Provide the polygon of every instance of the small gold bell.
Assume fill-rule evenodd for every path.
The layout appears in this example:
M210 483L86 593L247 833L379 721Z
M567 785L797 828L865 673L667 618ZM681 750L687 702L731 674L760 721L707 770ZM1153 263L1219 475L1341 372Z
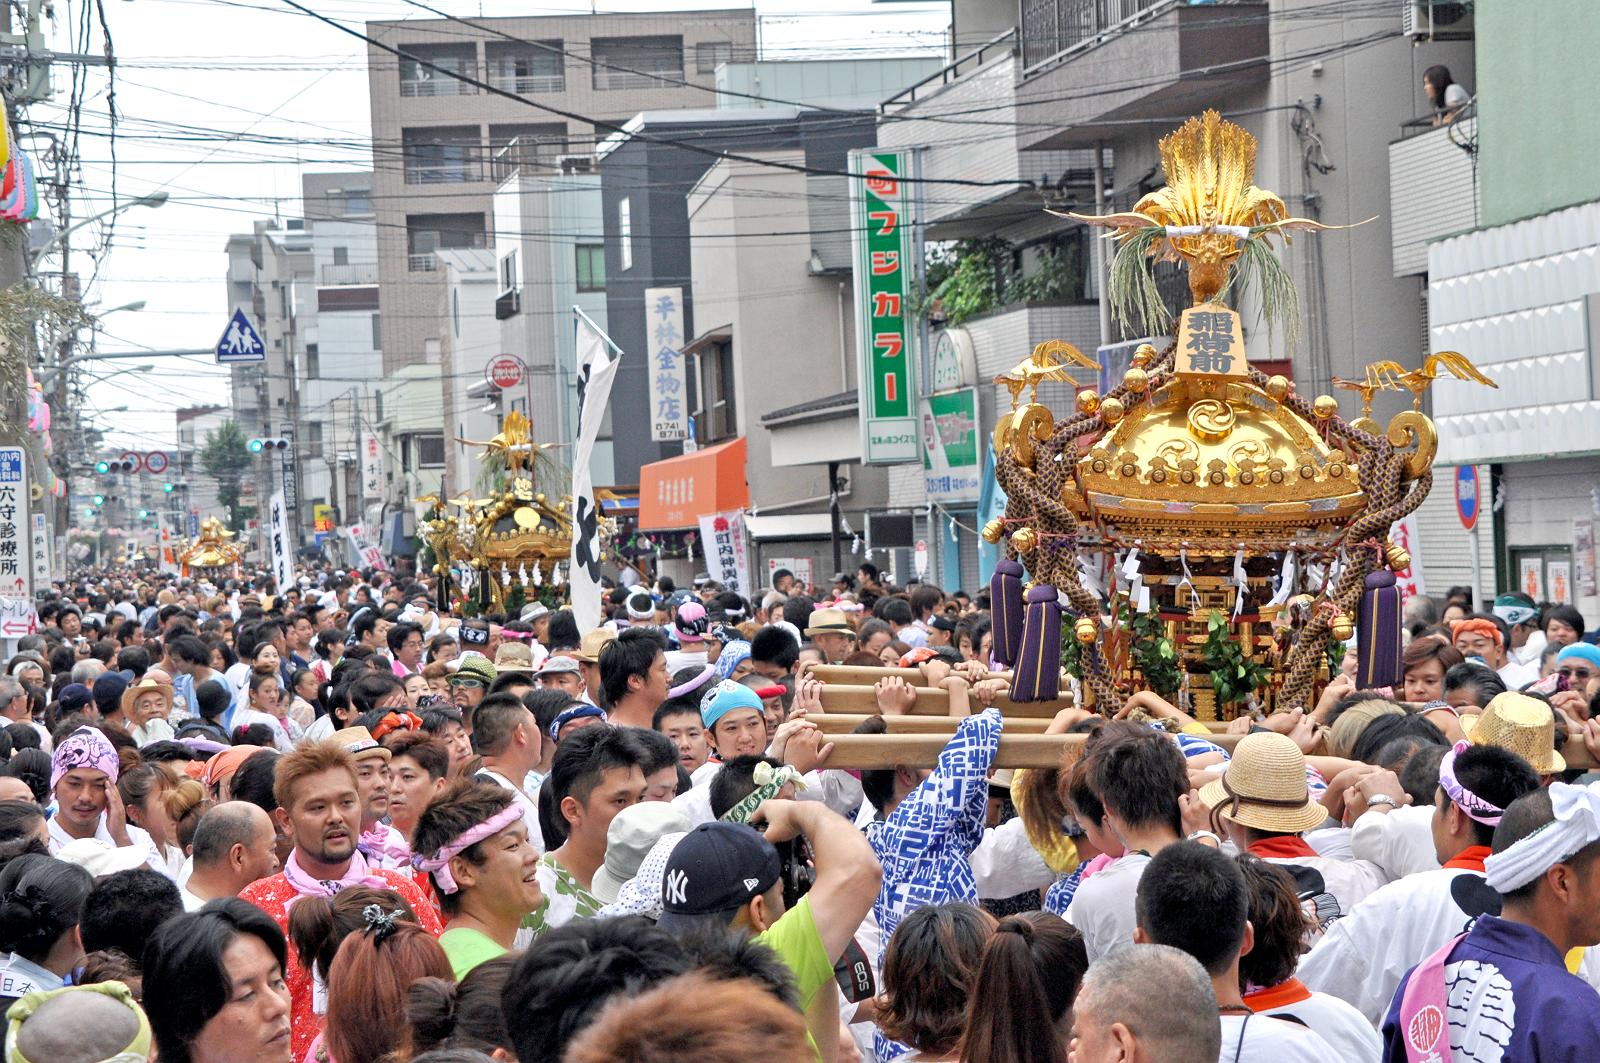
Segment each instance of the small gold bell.
M1087 645L1095 641L1098 634L1098 621L1092 618L1085 617L1077 620L1074 626L1074 636L1080 644Z
M1004 523L998 519L993 519L986 524L981 533L985 542L996 545L1004 535Z
M1313 403L1313 413L1319 419L1325 421L1330 419L1337 415L1339 409L1337 400L1333 396L1324 394L1316 397Z
M1346 641L1354 635L1354 626L1349 617L1343 614L1338 614L1333 617L1330 626L1330 633L1333 638L1339 641Z
M1144 343L1137 347L1131 359L1132 366L1142 369L1146 368L1155 358L1157 353L1152 344Z
M1406 550L1391 541L1386 544L1385 553L1388 564L1391 570L1398 572L1409 568L1411 563L1411 557Z
M1134 367L1127 370L1124 376L1124 383L1133 394L1143 394L1149 386L1149 378L1147 372L1142 368Z
M1018 529L1011 534L1011 543L1020 553L1027 554L1032 552L1037 546L1037 534L1032 528L1023 527Z
M1125 411L1123 403L1114 397L1103 399L1100 405L1099 414L1102 421L1108 425L1114 425L1122 419Z
M1282 402L1289 392L1290 387L1288 379L1281 375L1274 375L1268 378L1265 388L1268 395L1276 401Z
M1094 390L1086 389L1077 394L1076 404L1079 411L1085 414L1092 415L1099 410L1101 403L1100 397Z

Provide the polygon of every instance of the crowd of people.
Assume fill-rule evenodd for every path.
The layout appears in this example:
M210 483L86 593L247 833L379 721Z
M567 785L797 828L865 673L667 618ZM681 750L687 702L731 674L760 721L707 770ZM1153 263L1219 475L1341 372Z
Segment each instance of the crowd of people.
M510 615L448 610L428 580L312 567L281 593L264 577L214 585L150 573L92 572L59 585L0 673L0 995L8 1008L6 1059L39 1063L485 1063L741 1063L748 1060L1021 1063L1241 1063L1590 1060L1600 1052L1600 793L1560 752L1569 739L1600 761L1600 653L1577 610L1508 593L1477 613L1469 591L1408 600L1401 683L1358 690L1352 654L1308 711L1240 715L1227 742L1177 704L1140 690L1111 718L1074 705L1055 714L1047 733L1074 734L1058 767L996 771L1009 675L995 663L987 598L919 583L897 589L869 565L815 588L782 570L758 597L627 574L605 596L603 625L581 631L570 610L532 602ZM937 762L833 768L819 664L919 669L879 679L859 734L882 734L931 687L956 718Z

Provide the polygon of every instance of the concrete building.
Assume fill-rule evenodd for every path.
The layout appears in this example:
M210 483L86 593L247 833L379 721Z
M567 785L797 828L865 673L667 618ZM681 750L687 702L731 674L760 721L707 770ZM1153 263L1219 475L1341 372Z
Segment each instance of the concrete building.
M487 249L460 249L435 252L445 286L436 312L443 341L435 376L440 380L444 414L441 419L437 408L416 408L407 428L414 434L424 429L438 435L449 496L473 490L482 468L481 450L463 441L487 441L497 433L502 411L497 390L484 380L484 367L494 355L507 348L501 342L501 325L495 318L497 272L493 252ZM507 404L503 412L516 408L527 414L526 391L515 396L518 406Z
M1498 590L1521 589L1538 600L1575 605L1593 628L1600 619L1594 538L1600 515L1600 295L1600 181L1591 162L1600 148L1600 122L1568 94L1566 72L1600 47L1600 31L1590 6L1575 0L1556 0L1533 11L1508 0L1480 0L1472 10L1477 43L1474 77L1450 69L1475 95L1474 105L1441 129L1424 122L1390 146L1395 273L1424 281L1431 351L1459 350L1498 384L1496 390L1447 378L1437 381L1426 397L1441 437L1433 493L1422 512L1423 565L1429 591L1442 593L1450 585L1473 586L1481 603ZM1455 509L1457 478L1478 509L1476 536L1467 532Z
M1257 136L1256 184L1279 193L1291 214L1343 224L1390 213L1386 150L1403 124L1425 110L1420 80L1426 66L1442 62L1470 83L1474 66L1471 41L1408 33L1401 6L1333 9L1315 0L1192 6L1173 0L1041 0L1018 7L990 0L954 0L957 49L948 68L882 105L879 143L916 152L924 179L958 179L976 184L927 188L927 241L1003 240L1003 246L956 243L956 255L986 255L1019 283L1003 292L996 307L943 334L934 326L922 356L925 382L935 375L934 354L943 346L958 377L978 383L978 439L987 438L1010 396L984 381L1028 355L1033 343L1058 337L1099 356L1107 371L1040 389L1040 399L1068 409L1077 385L1117 383L1136 336L1123 335L1099 309L1098 249L1081 227L1043 213L1046 206L1091 213L1126 207L1163 183L1156 141L1190 115L1213 107ZM1393 272L1388 227L1377 224L1296 240L1284 256L1301 296L1301 340L1292 352L1257 325L1254 305L1243 305L1250 360L1266 371L1289 374L1303 393L1327 392L1333 377L1359 376L1364 363L1381 358L1417 366L1423 353L1423 284ZM904 466L891 469L891 504L923 510L917 525L942 583L969 585L988 573L971 565L981 513L927 495L922 469ZM1175 310L1188 299L1182 274L1165 271L1159 279ZM1405 406L1397 395L1381 395L1374 414L1382 419Z
M383 344L385 371L439 358L439 320L431 312L442 291L434 250L488 247L495 185L517 165L539 162L552 167L560 154L588 154L609 129L555 112L617 122L644 109L713 106L713 75L718 64L755 56L755 11L746 8L645 14L619 14L367 23L367 35L404 53L404 58L369 44L369 73L381 285L384 299L408 310L385 317ZM512 98L451 77L450 70L519 98ZM515 140L518 148L510 157L501 151Z

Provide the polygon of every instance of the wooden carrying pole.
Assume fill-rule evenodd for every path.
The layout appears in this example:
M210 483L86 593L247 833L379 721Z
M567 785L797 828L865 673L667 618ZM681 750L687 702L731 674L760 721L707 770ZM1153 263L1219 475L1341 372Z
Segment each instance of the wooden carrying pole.
M882 717L886 722L889 734L932 734L953 735L960 721L955 717L886 715ZM860 714L820 713L807 715L806 719L814 723L826 734L847 734L860 724L879 715L874 713ZM1043 734L1051 720L1040 718L1006 718L1005 732L1016 734Z
M915 767L933 767L949 736L942 733L891 733L884 735L835 734L828 739L836 746L826 765L831 768L858 769L885 768L900 765ZM1000 737L999 750L993 765L997 768L1057 768L1067 747L1082 744L1086 736L1079 734L1056 735L1006 733ZM1596 767L1581 739L1569 739L1560 750L1569 767L1582 770ZM1210 739L1218 745L1231 750L1244 736L1218 733Z
M874 714L878 712L875 689L871 686L824 684L821 691L821 699L825 710L830 713L861 713ZM1047 702L1018 703L1005 696L996 697L994 704L1006 717L1052 718L1062 709L1072 707L1075 703L1070 694ZM916 687L916 701L910 714L949 716L948 693L944 688ZM969 693L969 703L975 712L984 708Z
M897 676L916 686L927 686L926 676L919 668L830 665L814 665L809 672L811 676L825 683L836 684L871 685L884 678Z

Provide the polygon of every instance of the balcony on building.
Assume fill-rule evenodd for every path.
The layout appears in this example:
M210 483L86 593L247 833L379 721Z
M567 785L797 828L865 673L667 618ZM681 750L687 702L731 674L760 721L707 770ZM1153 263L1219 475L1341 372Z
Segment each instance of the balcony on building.
M434 251L461 248L483 248L489 245L483 214L470 214L446 214L412 215L407 218L407 240L408 272L437 272L439 268Z
M926 205L927 237L934 241L985 237L1038 211L1042 191L1092 199L1092 163L1087 150L1024 152L1016 115L1017 87L1022 71L1022 51L1017 30L1013 28L956 58L880 104L879 141L880 146L922 145L922 176L929 180L978 182L939 186Z
M670 87L684 78L684 51L682 37L661 35L608 38L596 37L591 40L591 55L595 62L592 68L592 88L597 91L634 90L657 90Z
M399 88L401 98L418 98L469 95L476 95L479 89L472 83L450 76L452 72L476 80L478 73L475 44L406 44L398 47L403 54L399 59Z
M1018 88L1019 134L1024 150L1081 147L1127 132L1129 125L1145 119L1170 125L1172 116L1195 113L1236 98L1242 90L1266 84L1269 74L1269 4L1258 2L1219 3L1193 7L1184 0L1022 0L1021 51L1022 81Z
M522 126L490 126L491 153L489 177L498 185L513 176L540 174L548 176L559 172L558 160L566 153L568 144L566 127L561 123L544 125Z
M331 286L372 285L378 283L378 266L376 262L334 263L323 263L320 269L319 282L321 286Z
M520 95L564 92L566 88L564 42L557 39L525 42L492 41L485 44L486 81L493 87Z
M1389 144L1390 208L1389 214L1394 272L1395 277L1427 273L1429 243L1479 226L1480 222L1480 192L1477 167L1478 129L1475 113L1469 108L1447 124L1434 126L1432 115L1417 118L1402 127L1399 138Z
M404 183L408 185L472 182L484 180L483 146L478 126L445 127L406 128L402 130L402 151Z

